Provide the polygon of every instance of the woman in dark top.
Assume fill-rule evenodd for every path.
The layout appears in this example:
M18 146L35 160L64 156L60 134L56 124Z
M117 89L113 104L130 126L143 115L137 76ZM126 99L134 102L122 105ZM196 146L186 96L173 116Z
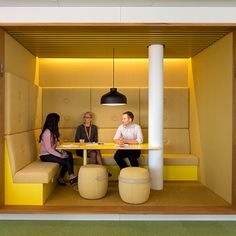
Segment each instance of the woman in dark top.
M84 139L85 143L99 142L98 141L98 133L97 126L93 124L92 123L92 112L85 112L83 118L85 119L84 120L83 124L79 125L77 128L75 138L75 142L79 142L81 140L79 139ZM102 165L101 159L101 155L99 150L88 150L88 160L89 164L100 164ZM77 155L79 156L83 156L83 150L76 150Z

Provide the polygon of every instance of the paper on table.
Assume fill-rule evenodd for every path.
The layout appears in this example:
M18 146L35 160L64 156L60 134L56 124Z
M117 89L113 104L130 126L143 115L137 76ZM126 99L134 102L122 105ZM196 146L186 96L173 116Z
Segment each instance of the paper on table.
M98 143L93 142L89 142L84 144L87 146L92 145L97 145Z
M74 144L63 144L59 146L63 147L72 147L76 145Z
M129 145L130 144L125 144L121 145L117 144L116 146L121 147L128 147Z

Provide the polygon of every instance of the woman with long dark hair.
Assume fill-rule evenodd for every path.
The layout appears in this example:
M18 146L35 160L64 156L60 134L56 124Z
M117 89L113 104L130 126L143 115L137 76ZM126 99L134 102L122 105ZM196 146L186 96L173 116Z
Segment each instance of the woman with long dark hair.
M59 129L58 124L60 120L60 116L56 113L51 113L47 115L42 131L39 138L40 145L40 149L39 153L41 161L46 162L50 162L59 163L62 167L60 173L60 175L57 181L60 185L66 185L66 181L64 180L64 176L67 171L68 171L69 177L69 182L70 182L72 186L78 182L78 177L74 175L74 169L72 153L67 151L59 150L55 149L59 143Z

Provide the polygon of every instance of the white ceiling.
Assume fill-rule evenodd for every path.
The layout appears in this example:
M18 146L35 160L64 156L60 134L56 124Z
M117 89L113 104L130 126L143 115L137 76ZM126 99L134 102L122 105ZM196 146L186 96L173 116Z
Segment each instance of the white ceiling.
M0 0L0 7L112 7L127 7L131 6L133 7L137 6L143 7L147 6L151 7L151 6L155 7L162 6L160 7L169 6L173 6L171 7L180 6L191 6L189 7L202 6L206 7L209 6L224 6L228 7L232 6L236 6L236 0Z

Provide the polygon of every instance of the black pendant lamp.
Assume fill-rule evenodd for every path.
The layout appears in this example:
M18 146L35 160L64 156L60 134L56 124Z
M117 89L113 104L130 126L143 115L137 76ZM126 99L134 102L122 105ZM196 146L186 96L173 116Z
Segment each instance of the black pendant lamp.
M126 105L127 104L127 100L126 96L122 94L117 91L117 88L114 88L114 48L113 49L113 87L109 89L111 91L105 94L101 97L101 102L99 102L103 105L112 106Z

